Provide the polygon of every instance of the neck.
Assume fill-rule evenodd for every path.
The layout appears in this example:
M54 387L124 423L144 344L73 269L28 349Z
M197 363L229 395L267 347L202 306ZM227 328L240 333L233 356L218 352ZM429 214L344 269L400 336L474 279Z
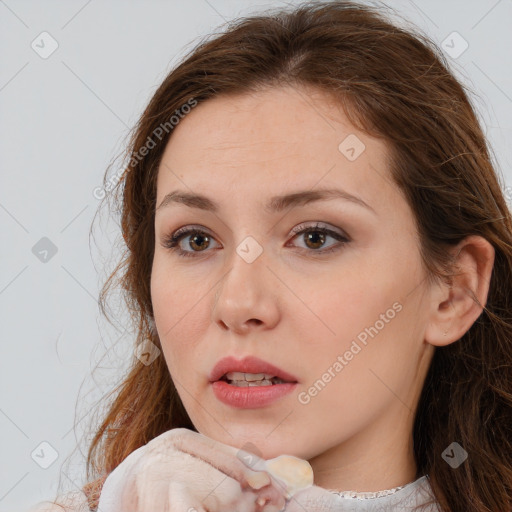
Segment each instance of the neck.
M326 489L342 491L349 490L360 492L375 492L405 485L415 480L417 475L417 467L414 459L412 435L412 414L402 415L401 425L397 425L395 415L395 420L386 425L387 418L393 418L393 414L389 414L351 438L321 454L309 460L315 476L314 484ZM337 466L334 461L342 461Z

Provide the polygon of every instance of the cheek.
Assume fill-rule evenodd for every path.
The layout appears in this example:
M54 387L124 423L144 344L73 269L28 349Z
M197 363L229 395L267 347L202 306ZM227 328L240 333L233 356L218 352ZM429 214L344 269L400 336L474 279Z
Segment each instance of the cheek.
M188 317L187 311L194 315L195 304L199 302L208 292L208 283L194 275L190 270L185 267L171 263L168 256L157 253L153 262L151 278L151 297L155 316L160 320L159 325L166 328L166 332L175 325L177 329L182 320Z
M313 314L300 315L310 326L309 330L314 326L323 339L323 343L331 341L338 343L338 349L345 343L350 344L350 340L380 319L380 315L392 307L393 303L399 299L400 293L395 276L390 279L389 274L367 266L361 270L351 267L349 271L344 270L337 273L331 273L327 279L308 282L307 289L303 288L297 295L308 298L304 301L319 321L311 322L314 318Z
M417 324L421 323L418 314L420 309L419 294L413 292L418 284L417 269L411 256L409 266L390 260L383 270L381 266L367 267L367 272L344 278L337 276L327 291L328 300L317 298L316 306L321 313L322 320L336 335L323 328L325 335L317 339L316 346L304 347L305 352L309 351L308 359L310 368L308 385L315 385L316 381L323 397L317 400L341 417L356 418L353 411L374 411L394 396L388 389L407 389L414 379L414 363L418 346Z
M210 303L209 294L214 293L210 289L208 282L173 267L155 256L151 279L151 297L155 319L161 344L170 372L173 373L174 367L183 368L189 361L197 348L204 331L211 322L211 316L206 308Z
M310 310L303 315L294 315L299 323L297 331L302 333L303 351L309 354L310 368L314 368L315 375L309 375L313 379L317 379L343 355L347 362L342 371L351 375L350 382L359 382L370 375L369 368L387 367L404 361L414 349L414 338L411 326L418 308L410 304L414 296L411 292L417 284L416 270L412 257L408 266L391 254L386 258L386 251L381 251L379 260L370 261L360 258L360 265L351 266L350 273L345 270L331 275L327 282L317 281L315 287L312 280L302 287L300 292L303 297L310 297L305 302Z

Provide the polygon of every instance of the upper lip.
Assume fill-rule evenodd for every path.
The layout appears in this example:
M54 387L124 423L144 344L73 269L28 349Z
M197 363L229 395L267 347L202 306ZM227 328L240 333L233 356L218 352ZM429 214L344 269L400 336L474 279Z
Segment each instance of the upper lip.
M240 360L230 356L220 359L215 365L209 375L210 382L218 381L224 374L231 372L256 373L262 373L271 374L287 382L297 382L297 378L291 374L275 366L268 362L253 356L247 356Z

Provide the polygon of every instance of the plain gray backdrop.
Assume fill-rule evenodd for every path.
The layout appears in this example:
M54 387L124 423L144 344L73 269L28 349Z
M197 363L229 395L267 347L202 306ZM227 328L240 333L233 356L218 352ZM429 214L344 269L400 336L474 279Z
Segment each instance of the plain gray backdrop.
M109 163L122 149L125 136L166 74L199 40L232 19L268 8L300 3L215 0L162 1L78 0L69 1L0 0L0 42L2 54L0 68L0 150L1 166L0 204L1 248L0 303L2 335L0 417L1 441L0 512L22 511L56 493L59 478L65 489L76 490L84 471L84 443L76 449L83 436L91 438L87 428L92 406L116 381L133 354L133 338L128 330L127 314L120 308L114 312L118 324L114 328L101 318L97 301L100 287L119 254L115 244L119 231L114 219L96 220L95 239L88 236L99 201L93 196ZM512 61L511 0L390 0L386 2L435 40L448 54L456 75L478 93L474 101L497 160L508 200L512 199ZM99 364L100 368L93 376L92 369Z

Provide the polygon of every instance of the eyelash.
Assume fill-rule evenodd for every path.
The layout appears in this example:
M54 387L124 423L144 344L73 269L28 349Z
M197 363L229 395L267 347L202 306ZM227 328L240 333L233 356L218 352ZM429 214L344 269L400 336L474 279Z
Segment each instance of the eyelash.
M181 239L192 234L196 234L205 235L212 238L207 232L197 228L180 228L172 234L163 238L162 243L163 247L177 253L181 257L201 257L203 252L207 252L207 250L201 251L184 251L178 246ZM340 249L351 240L337 232L317 224L313 226L308 226L301 224L292 231L294 239L299 235L309 232L319 232L330 236L340 242L329 248L318 250L301 248L310 253L323 255L334 252Z

